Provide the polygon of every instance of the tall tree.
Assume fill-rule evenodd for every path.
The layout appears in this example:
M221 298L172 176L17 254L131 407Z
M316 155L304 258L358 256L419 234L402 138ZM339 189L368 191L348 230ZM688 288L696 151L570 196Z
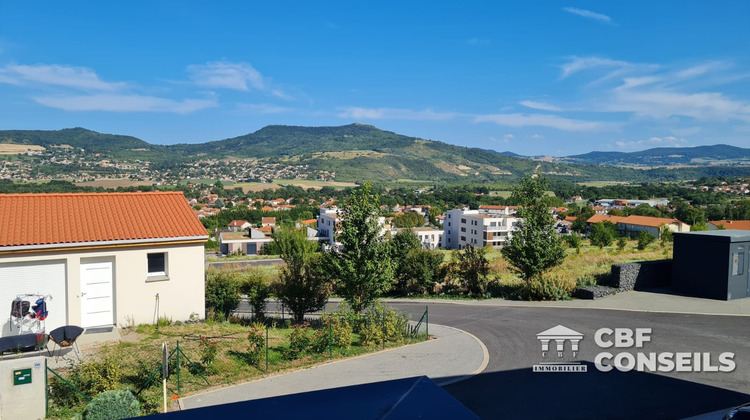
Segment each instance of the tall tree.
M317 242L310 241L302 231L287 227L275 231L273 237L282 258L286 264L281 270L276 288L276 292L279 298L291 311L295 322L303 321L305 313L312 312L323 308L326 303L331 290L330 283L321 266L320 255Z
M533 177L527 175L521 180L521 184L513 189L511 198L518 203L518 216L522 219L513 233L509 244L502 249L503 254L513 268L523 280L527 281L534 278L541 278L544 272L562 263L566 254L561 240L557 235L554 229L554 219L550 211L545 192L547 188L547 181L543 176Z
M371 304L390 287L393 277L393 264L388 256L389 251L380 232L381 228L378 222L379 196L371 194L371 185L369 181L360 188L353 191L342 210L341 217L341 231L334 237L344 246L341 250L334 248L329 258L331 270L338 282L338 290L353 310L360 312Z

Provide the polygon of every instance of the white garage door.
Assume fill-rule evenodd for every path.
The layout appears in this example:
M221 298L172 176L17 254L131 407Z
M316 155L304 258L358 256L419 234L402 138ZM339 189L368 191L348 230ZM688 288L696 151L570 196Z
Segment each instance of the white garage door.
M107 325L114 325L113 310L113 295L112 274L113 263L110 261L98 262L81 262L81 304L82 328Z
M66 284L66 265L64 260L62 261L0 264L0 322L3 326L2 331L2 336L17 334L17 329L10 330L9 318L11 307L11 302L20 294L30 294L51 295L53 299L47 301L49 314L45 322L47 332L59 326L67 325Z

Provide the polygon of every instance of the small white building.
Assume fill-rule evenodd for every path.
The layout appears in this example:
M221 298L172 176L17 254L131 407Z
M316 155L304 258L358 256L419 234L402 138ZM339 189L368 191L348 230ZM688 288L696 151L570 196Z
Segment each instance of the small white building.
M195 215L181 192L147 192L143 193L26 194L0 194L0 305L10 308L12 300L19 295L32 294L51 296L48 306L47 331L66 324L86 327L121 325L153 322L157 304L161 315L182 321L194 317L203 318L205 313L204 282L204 244L207 238L206 230ZM10 321L2 321L2 336L11 335Z
M427 249L432 250L440 248L442 241L443 231L439 229L427 227L419 227L411 229L416 235L419 240L420 244L423 249Z

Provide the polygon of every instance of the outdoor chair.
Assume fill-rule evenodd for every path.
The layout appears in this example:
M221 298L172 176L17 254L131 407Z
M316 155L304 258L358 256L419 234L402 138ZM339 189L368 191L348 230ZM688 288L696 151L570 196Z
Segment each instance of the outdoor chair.
M76 342L79 336L83 333L84 329L78 326L70 325L69 325L56 328L49 333L49 339L54 343L52 352L49 351L49 347L47 347L49 356L51 356L55 349L58 345L62 351L62 348L72 347L78 358L80 361L80 351Z

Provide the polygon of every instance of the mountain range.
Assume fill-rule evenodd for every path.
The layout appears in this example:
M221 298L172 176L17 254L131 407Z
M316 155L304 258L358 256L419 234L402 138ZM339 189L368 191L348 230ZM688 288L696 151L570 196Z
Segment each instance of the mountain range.
M35 145L46 147L68 145L109 159L150 161L158 165L170 166L207 158L225 159L252 158L264 162L307 166L312 169L335 172L337 181L361 181L367 179L382 181L407 180L452 182L459 181L512 181L528 173L536 171L577 181L605 180L642 181L688 179L704 176L750 176L750 150L726 145L674 148L661 148L629 153L617 152L596 152L566 157L539 159L525 157L512 153L464 147L397 134L368 125L356 124L334 127L307 127L271 125L249 134L229 139L192 144L154 145L132 136L104 134L81 128L48 131L32 130L0 130L0 143Z

